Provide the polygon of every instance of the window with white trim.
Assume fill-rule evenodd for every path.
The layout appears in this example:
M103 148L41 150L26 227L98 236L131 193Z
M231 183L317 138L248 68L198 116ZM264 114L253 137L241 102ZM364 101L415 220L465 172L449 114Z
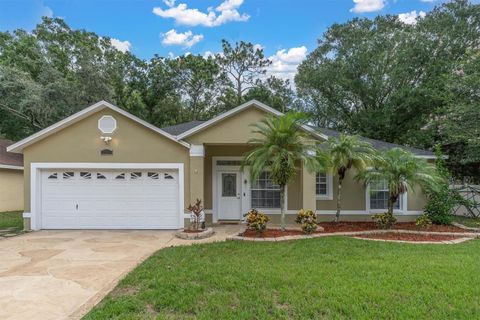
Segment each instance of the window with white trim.
M388 186L386 180L378 180L370 183L370 210L387 210L388 208L389 191ZM398 210L401 209L402 197L400 196L397 200L394 205L394 209Z
M325 173L317 173L316 176L316 195L319 196L328 196L328 187L327 174Z
M259 176L251 185L251 208L280 208L280 186L274 183L271 177L270 172L264 170Z

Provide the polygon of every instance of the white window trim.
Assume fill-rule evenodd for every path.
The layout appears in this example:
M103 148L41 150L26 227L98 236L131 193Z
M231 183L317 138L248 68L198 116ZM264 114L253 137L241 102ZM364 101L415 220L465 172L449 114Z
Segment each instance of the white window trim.
M141 169L174 169L178 170L178 184L179 188L178 193L179 200L178 215L178 225L180 229L184 227L184 163L55 163L51 163L31 163L30 186L30 211L28 215L24 213L24 217L28 217L31 219L30 224L32 230L38 230L42 229L41 220L41 173L43 169Z
M394 214L403 214L405 215L409 213L408 210L408 192L406 192L401 195L400 196L400 209L395 209L393 210ZM371 209L370 206L370 184L367 184L366 191L366 209L367 213L384 213L388 210L386 209Z
M254 208L265 213L269 213L280 212L280 207L276 208ZM288 186L289 185L285 186L285 209L289 208L288 207ZM250 201L249 205L251 209L252 208L251 201L251 193L252 189L251 186L251 182L249 185L249 195ZM265 171L269 172L272 170L266 169L262 170ZM275 190L273 189L262 189L265 190Z
M327 185L327 193L328 194L324 195L315 194L316 197L316 200L333 200L333 174L331 173L326 173ZM316 194L316 173L315 175L315 192Z

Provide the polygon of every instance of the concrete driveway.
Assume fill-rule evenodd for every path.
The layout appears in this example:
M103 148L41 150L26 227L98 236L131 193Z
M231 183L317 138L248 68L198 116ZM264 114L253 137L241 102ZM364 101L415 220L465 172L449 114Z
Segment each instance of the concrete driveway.
M154 252L164 247L189 244L193 242L174 238L174 231L41 231L6 239L0 240L0 319L78 319L103 298L116 284L122 277ZM223 241L227 235L238 232L240 226L223 226L215 228L216 236L195 242Z

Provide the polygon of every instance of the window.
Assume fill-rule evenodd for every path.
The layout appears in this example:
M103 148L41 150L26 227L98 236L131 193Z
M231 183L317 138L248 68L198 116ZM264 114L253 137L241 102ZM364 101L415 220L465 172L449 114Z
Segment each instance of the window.
M140 179L142 176L142 172L133 172L131 173L130 174L130 178L131 180Z
M165 173L164 174L164 179L171 180L175 178L170 174L166 173Z
M328 194L328 191L327 174L325 173L317 173L316 176L316 195L325 196L329 195Z
M149 172L148 171L147 176L152 179L157 180L159 179L159 174L155 172Z
M384 180L379 180L370 184L370 210L387 210L388 206L389 192L387 182ZM394 209L400 210L401 196L394 205Z
M242 162L241 160L217 160L216 163L219 166L241 166Z
M97 173L96 175L97 179L104 180L102 179L106 179L106 176L101 173Z
M47 177L49 178L47 179L57 179L58 175L57 173L53 173Z
M117 180L125 180L125 173L121 173L119 174L114 178Z
M74 172L63 172L63 179L70 179L74 178Z
M234 173L222 173L222 197L236 197L237 193L237 178L236 180L237 175Z
M271 178L269 172L266 171L261 173L257 180L252 183L251 190L251 206L254 208L280 208L280 189L279 185L275 184Z
M86 179L87 180L92 178L91 173L89 172L80 172L80 176L82 179Z

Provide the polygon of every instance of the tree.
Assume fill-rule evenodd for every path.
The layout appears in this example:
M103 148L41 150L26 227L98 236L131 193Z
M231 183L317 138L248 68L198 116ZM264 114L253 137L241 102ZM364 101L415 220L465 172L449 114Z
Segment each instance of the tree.
M409 25L400 21L397 16L378 16L374 19L357 18L341 24L335 24L328 28L320 40L318 46L299 67L295 81L298 94L306 103L318 125L333 128L343 132L358 134L390 142L416 146L423 148L431 148L438 142L435 137L421 130L438 111L444 109L449 99L444 78L446 74L450 74L468 50L480 47L480 5L472 4L465 0L457 0L440 4L423 18L418 18L415 24Z
M314 155L317 150L317 141L310 139L305 131L301 129L301 125L305 123L306 119L303 114L294 112L289 112L283 116L277 117L272 116L263 120L257 124L252 124L253 128L252 133L259 136L248 141L256 147L244 156L243 166L249 166L252 181L255 181L264 170L268 169L274 182L280 186L281 229L285 231L285 186L293 179L296 174L296 164L300 162L304 163L307 170L312 171L316 170L318 166L317 158Z
M242 41L236 43L234 48L227 40L222 40L223 54L216 54L216 59L222 71L229 80L227 86L235 91L237 105L241 104L244 100L243 99L244 93L251 88L254 87L257 79L266 73L266 69L272 62L264 57L263 49L255 46L251 43Z
M418 186L425 192L432 190L436 190L443 179L438 173L435 166L429 163L424 159L419 158L407 151L400 148L393 148L383 153L382 157L378 159L374 166L359 172L356 179L364 181L368 184L377 181L382 180L386 181L389 189L388 210L389 215L393 216L393 211L394 205L402 194L406 192L410 189L414 191L414 187Z
M274 76L270 76L270 77L263 81L258 79L255 86L248 91L245 96L245 100L255 99L264 103L284 113L291 107L294 101L295 94L290 85L290 81L281 79Z
M180 91L184 105L189 115L189 120L195 120L204 118L206 114L216 103L216 98L218 97L222 80L218 66L212 57L205 58L200 55L186 55L170 61L170 66L173 79Z
M342 135L339 138L331 137L326 141L325 146L319 153L320 162L324 163L326 170L336 173L338 179L337 196L337 209L335 218L335 222L339 222L341 210L342 183L348 171L353 168L359 171L364 170L376 160L376 150L372 147L370 143L361 140L356 136Z

